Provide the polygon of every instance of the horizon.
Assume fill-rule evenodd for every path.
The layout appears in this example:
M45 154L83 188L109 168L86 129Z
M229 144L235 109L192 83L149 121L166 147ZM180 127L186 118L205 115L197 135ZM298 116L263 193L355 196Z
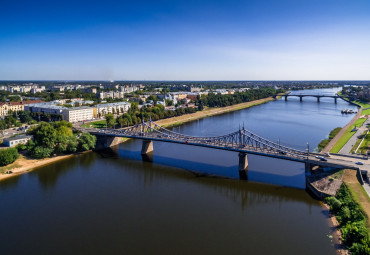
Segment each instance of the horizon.
M103 81L107 80L124 81L359 81L370 80L370 50L368 46L370 42L370 1L360 0L350 2L345 0L309 1L280 0L218 1L205 0L201 1L171 1L165 0L153 2L146 0L140 2L108 0L104 2L83 0L76 2L70 0L59 2L38 0L30 1L5 2L2 7L4 13L0 18L1 24L7 24L0 29L0 80L79 81Z

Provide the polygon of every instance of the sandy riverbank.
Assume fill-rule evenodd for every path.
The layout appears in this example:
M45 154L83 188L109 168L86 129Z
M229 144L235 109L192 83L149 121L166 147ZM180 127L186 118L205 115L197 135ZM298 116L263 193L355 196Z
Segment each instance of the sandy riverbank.
M4 169L4 172L8 170L12 171L12 173L10 174L0 173L0 181L11 177L29 172L39 167L47 165L53 163L57 161L78 155L77 153L73 154L57 156L49 158L41 159L29 159L21 155L19 159L18 159L13 163L7 166L3 167L0 168Z
M269 102L275 100L271 97L262 99L221 108L210 108L194 113L166 119L156 121L158 124L166 127L180 125L184 123L211 116L216 115L222 114L239 110L247 108ZM33 170L38 167L44 166L55 162L61 160L78 155L76 154L66 155L58 156L50 158L42 159L29 159L22 156L13 163L7 166L0 168L0 172L8 170L13 172L10 174L0 173L0 181L14 176L29 172Z
M190 114L183 115L181 116L164 119L155 122L158 124L165 127L180 125L184 123L193 121L199 119L226 113L235 111L243 109L262 104L272 101L276 100L270 97L266 98L249 102L234 105L221 108L210 108Z

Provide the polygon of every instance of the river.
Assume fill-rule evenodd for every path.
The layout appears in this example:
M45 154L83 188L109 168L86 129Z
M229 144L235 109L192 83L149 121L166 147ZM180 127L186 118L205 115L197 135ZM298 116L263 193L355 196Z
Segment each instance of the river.
M55 163L24 175L0 182L0 211L2 218L0 225L0 254L303 254L336 254L329 235L332 233L325 213L319 202L311 197L304 189L304 166L298 163L249 155L248 181L238 181L237 153L214 150L190 146L155 142L153 163L141 161L140 150L141 142L132 140L110 150L99 153L89 153ZM298 98L289 98L287 102L282 99L247 109L199 120L174 128L175 131L198 136L227 134L238 129L239 124L264 137L298 149L305 149L308 141L312 152L320 141L326 137L333 128L345 125L353 116L339 113L342 108L357 109L340 99L336 105L333 99L322 98L319 104L315 98L304 98L302 103ZM292 93L323 94L333 94L339 89L322 89L306 91L296 91ZM217 176L207 178L203 173Z

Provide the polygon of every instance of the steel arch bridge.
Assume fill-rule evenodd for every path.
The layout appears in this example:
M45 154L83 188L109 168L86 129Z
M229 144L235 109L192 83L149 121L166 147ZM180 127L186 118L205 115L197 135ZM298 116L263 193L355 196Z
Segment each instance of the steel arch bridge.
M175 143L191 145L238 152L291 160L294 161L305 162L312 153L295 149L273 142L247 130L243 127L232 133L224 135L204 137L187 135L175 132L162 127L153 121L149 120L128 128L122 129L106 129L95 132L91 132L92 134L119 137L133 138L138 139L156 141Z

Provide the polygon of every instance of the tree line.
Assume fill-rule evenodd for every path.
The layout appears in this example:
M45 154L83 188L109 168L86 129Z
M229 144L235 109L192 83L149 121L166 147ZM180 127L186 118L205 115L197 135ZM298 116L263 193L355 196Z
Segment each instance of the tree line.
M73 153L77 151L86 151L95 148L96 141L96 137L88 133L73 133L72 128L72 124L66 121L57 121L49 123L43 122L27 131L27 134L32 135L33 139L28 141L25 145L19 145L16 147L20 150L26 150L31 157L36 158L44 158L49 157L54 154L62 154Z
M250 89L244 92L237 92L233 94L228 94L224 95L220 94L210 93L207 95L198 96L196 101L196 105L198 105L199 110L202 110L204 106L213 107L224 107L233 105L245 102L248 102L265 98L269 97L276 94L284 92L284 90L277 90L270 87L255 89Z

